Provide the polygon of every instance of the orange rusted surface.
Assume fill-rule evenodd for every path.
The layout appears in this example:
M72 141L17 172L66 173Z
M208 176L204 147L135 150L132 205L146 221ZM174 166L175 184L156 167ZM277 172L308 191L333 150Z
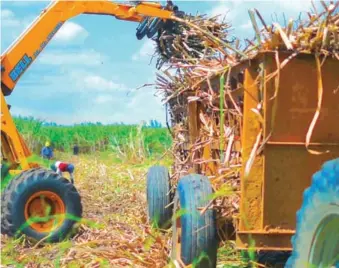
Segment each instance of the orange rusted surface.
M189 142L190 144L194 144L199 135L199 113L198 106L196 102L192 102L188 104L188 108L189 128ZM192 170L189 170L190 173L199 173L199 166L195 164ZM199 155L195 155L196 158L199 158Z
M316 111L318 98L318 86L315 56L303 54L299 55L290 61L280 72L279 84L274 78L267 82L267 78L278 69L274 53L269 52L260 54L249 62L245 62L238 68L246 66L244 88L240 88L233 94L244 94L243 118L241 133L242 158L243 162L241 181L240 215L236 224L236 244L239 249L244 249L254 245L256 250L291 250L290 240L295 231L296 213L301 205L304 190L310 185L312 175L318 170L325 161L339 157L339 93L338 89L339 81L339 61L327 58L322 65L323 97L321 112L312 135L309 148L318 151L330 150L330 153L318 155L311 154L306 147L306 136L311 122ZM199 133L201 126L199 119L199 105L193 102L189 104L188 112L190 143L194 143ZM256 156L248 176L244 177L244 171L252 150L260 133L262 133L261 145L265 141L262 151ZM203 154L194 156L203 160L220 159L212 156L219 153L220 143L213 143L204 147ZM192 172L215 176L218 167L216 163L207 162L196 166ZM252 110L257 108L260 102L262 103L261 118ZM286 53L279 53L279 59L280 63L292 54ZM219 80L211 79L212 88L217 88ZM263 77L258 76L260 63L263 69ZM259 84L261 78L265 83ZM276 84L280 85L277 92Z
M296 211L300 208L304 191L310 184L312 175L318 170L325 161L339 156L339 93L334 93L339 84L339 61L327 59L322 66L323 94L323 100L320 115L311 138L310 149L324 152L330 149L330 153L318 155L312 154L306 150L306 135L317 107L318 93L318 87L315 56L302 54L291 60L280 73L279 88L277 99L272 98L276 90L274 78L262 87L263 109L263 140L267 141L262 153L256 157L248 177L241 179L241 204L240 211L241 215L237 235L237 247L246 248L248 242L254 240L257 249L285 250L291 248L290 238L294 231L296 222ZM259 64L255 63L247 69L245 77L245 94L242 145L243 143L243 160L246 164L260 129L258 117L250 110L256 107L260 89L254 82L258 74L256 70ZM264 78L277 69L274 53L266 53L260 56L264 67ZM280 62L289 55L280 53ZM275 107L275 118L273 113Z
M196 101L188 103L189 137L189 141L192 146L195 143L199 137L200 132L201 124L199 117L202 107ZM216 174L218 165L214 161L211 161L200 164L194 164L194 167L189 172L192 173L204 174L208 176ZM194 158L197 159L203 159L207 160L211 159L215 159L214 155L216 154L215 148L217 144L208 144L203 147L202 152L196 152ZM202 139L201 142L205 142Z
M288 232L247 232L249 233L243 232L237 232L236 236L237 242L237 249L248 249L249 247L254 248L257 250L262 250L283 251L288 251L292 249L289 245L289 242L293 234L294 233Z
M39 232L49 232L55 229L61 225L64 220L66 211L64 203L60 197L55 193L48 191L40 191L33 194L26 203L24 212L26 221L34 221L30 225L31 228Z
M279 94L277 100L277 109L275 118L274 131L270 139L273 142L300 142L304 143L307 131L316 110L318 97L318 87L315 57L312 55L300 55L289 63L281 72ZM312 142L327 143L339 143L339 126L338 122L339 110L338 104L339 96L339 92L334 93L339 84L339 61L334 59L328 58L322 66L323 96L323 102L320 115L312 136ZM273 101L268 100L273 97L275 91L273 78L270 85L267 88L265 94L266 111L265 118L265 138L271 130L271 123L272 107ZM274 56L266 55L267 69L276 70L276 66ZM287 55L280 55L280 61L284 60Z
M301 205L303 192L310 184L312 175L321 168L322 163L339 156L339 95L332 92L339 84L339 62L328 58L322 66L322 75L324 92L320 115L310 141L317 146L311 146L312 150L322 151L331 150L328 154L317 155L311 154L305 148L306 135L317 107L318 92L317 83L316 63L313 55L302 55L289 63L285 70L281 70L280 85L274 127L273 132L265 149L265 174L263 226L295 229L295 214ZM265 137L271 130L271 123L273 102L268 100L273 96L273 88L266 90L265 102L267 107L265 117ZM267 65L275 65L273 59L267 56Z
M241 199L240 204L241 216L239 226L240 230L249 230L260 229L262 226L262 206L263 202L262 197L262 192L264 172L263 166L264 164L264 160L262 156L258 156L255 160L248 177L246 179L242 175L241 188ZM257 119L257 115L250 110L256 107L259 100L258 92L258 88L256 84L256 80L258 75L255 66L248 68L245 74L245 86L246 90L244 94L244 113L242 143L242 156L244 163L249 157L256 140L256 138L261 129L260 125Z

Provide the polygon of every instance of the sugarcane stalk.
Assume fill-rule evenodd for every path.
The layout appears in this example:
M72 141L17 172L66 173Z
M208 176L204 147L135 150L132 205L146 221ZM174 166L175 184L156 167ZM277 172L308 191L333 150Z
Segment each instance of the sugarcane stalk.
M220 107L220 161L223 162L223 148L224 142L223 144L224 139L223 135L224 119L224 91L225 83L224 72L220 77L220 87L219 85L220 101L219 105Z
M247 55L243 53L243 52L236 49L230 45L225 42L214 36L209 32L202 29L196 25L194 24L177 17L174 16L173 19L179 22L186 24L191 27L194 28L202 33L211 39L211 41L218 45L222 44L221 45L231 50L240 55L246 59L247 57Z
M250 17L251 22L256 35L256 37L259 47L261 46L261 41L260 32L259 28L255 19L255 15L253 10L249 10L248 12Z

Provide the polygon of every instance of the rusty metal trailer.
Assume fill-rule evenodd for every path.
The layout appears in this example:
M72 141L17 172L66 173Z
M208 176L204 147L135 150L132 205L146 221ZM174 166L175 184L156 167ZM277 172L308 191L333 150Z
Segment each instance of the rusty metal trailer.
M321 57L321 77L314 54L297 54L279 52L279 62L290 61L279 72L278 89L277 93L277 80L271 79L273 73L277 71L276 52L264 52L232 68L232 74L235 78L239 72L244 72L243 91L243 114L241 130L241 151L243 163L241 170L240 213L234 225L236 245L238 249L246 250L251 247L256 250L275 251L293 251L286 267L308 267L306 263L300 266L300 263L306 261L318 267L329 267L339 264L339 111L339 60L331 58ZM211 244L213 239L198 240L202 237L186 242L177 236L185 236L182 222L178 217L173 220L175 235L173 245L176 252L172 257L178 265L187 265L191 263L194 256L184 256L191 254L199 254ZM201 125L199 118L199 103L192 102L187 105L188 133L187 137L191 144L198 138ZM193 174L213 175L219 167L217 162L209 162L192 166L188 173ZM212 144L203 149L202 157L207 159L220 149ZM321 109L308 143L306 137L311 134L310 125L320 104L321 99ZM307 215L314 215L309 211L319 211L313 219L314 224L305 232ZM245 165L250 159L254 151L256 155L248 173L245 177ZM261 131L261 152L252 150L258 143L258 135ZM260 117L251 110L258 108L258 103L262 103L262 113ZM219 77L215 77L211 83L214 91L218 84ZM184 242L194 249L190 252L182 248ZM192 226L192 238L194 226L199 233L199 219ZM200 267L215 266L217 261L213 261ZM260 68L262 72L260 78L264 83L258 83ZM149 172L156 182L160 178ZM209 253L212 259L216 257L216 253ZM148 193L148 202L152 199ZM206 217L200 213L198 217ZM294 243L290 242L294 235ZM206 246L199 246L200 242ZM173 200L173 195L168 201ZM167 208L171 208L169 202Z

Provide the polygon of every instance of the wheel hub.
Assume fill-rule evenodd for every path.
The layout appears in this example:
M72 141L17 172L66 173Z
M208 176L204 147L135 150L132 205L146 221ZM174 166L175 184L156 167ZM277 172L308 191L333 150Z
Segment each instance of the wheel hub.
M63 222L65 218L65 212L66 212L64 203L60 197L60 196L53 192L49 191L40 191L33 194L28 200L25 205L25 218L31 228L39 232L49 232L59 227Z

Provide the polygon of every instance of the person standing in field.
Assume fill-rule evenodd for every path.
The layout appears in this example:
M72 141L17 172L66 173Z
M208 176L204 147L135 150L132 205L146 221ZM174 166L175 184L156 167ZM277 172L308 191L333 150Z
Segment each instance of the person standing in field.
M73 155L78 155L79 151L79 147L76 143L73 148Z
M54 157L53 150L50 146L50 142L47 141L45 144L46 145L42 148L41 153L42 158L50 160L51 159Z
M73 173L75 168L73 164L69 163L61 162L62 161L57 161L51 165L51 169L55 172L61 176L63 172L67 172L70 174L70 178L73 185L74 184L74 180Z

